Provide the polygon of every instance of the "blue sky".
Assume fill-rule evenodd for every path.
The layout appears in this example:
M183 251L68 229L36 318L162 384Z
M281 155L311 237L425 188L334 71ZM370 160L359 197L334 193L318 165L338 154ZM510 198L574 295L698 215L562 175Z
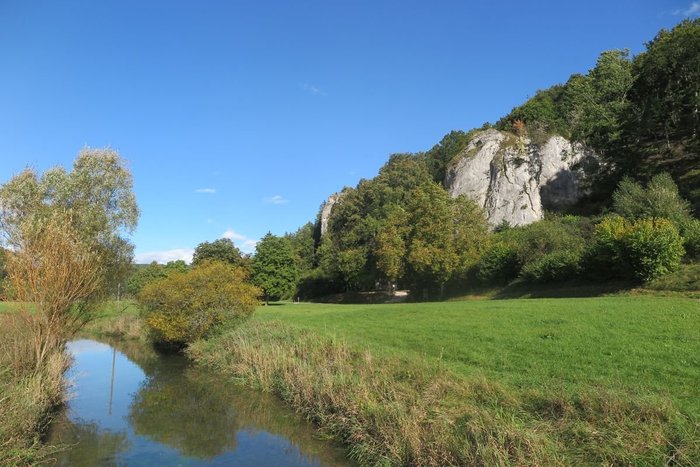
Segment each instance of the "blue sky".
M198 243L227 236L248 253L267 231L280 235L314 219L321 203L331 193L375 175L390 153L427 150L452 129L468 129L499 118L538 90L566 80L570 74L589 70L602 50L627 47L637 54L658 31L700 14L700 1L458 1L185 1L0 1L0 182L30 165L41 171L55 165L69 166L82 146L115 148L129 162L142 215L133 239L138 262L187 258Z

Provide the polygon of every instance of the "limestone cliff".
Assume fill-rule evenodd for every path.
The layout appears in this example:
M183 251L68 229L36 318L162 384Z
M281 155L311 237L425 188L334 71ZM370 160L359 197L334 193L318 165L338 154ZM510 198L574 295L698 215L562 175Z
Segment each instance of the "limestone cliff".
M581 145L572 143L560 136L552 136L543 144L535 144L527 138L491 129L477 134L456 158L446 175L445 186L449 193L454 197L464 194L473 199L484 209L490 225L495 226L505 220L511 225L524 225L543 219L544 209L557 209L576 202L585 190L583 186L588 172L584 167L597 166L597 157L590 150Z
M325 234L328 228L328 224L333 207L340 197L340 193L333 193L325 202L321 208L320 217L320 229L321 235Z

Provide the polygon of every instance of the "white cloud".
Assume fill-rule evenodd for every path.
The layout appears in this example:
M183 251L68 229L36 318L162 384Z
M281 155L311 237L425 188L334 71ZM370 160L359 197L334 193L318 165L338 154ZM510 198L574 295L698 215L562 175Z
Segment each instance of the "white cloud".
M300 89L301 89L306 92L315 95L324 96L328 95L326 93L315 85L307 83L300 83L299 85Z
M194 249L185 249L181 248L179 249L175 249L159 251L148 252L135 255L134 262L138 264L147 264L153 261L164 264L170 261L183 260L188 263L191 262L194 251Z
M700 14L700 1L694 1L689 5L687 9L679 9L674 11L674 15L681 15L687 17L695 16Z
M263 202L267 204L273 204L277 205L281 204L285 204L289 202L289 200L280 195L274 195L274 196L263 198Z
M214 188L200 188L193 191L196 193L201 193L212 194L216 193L216 189Z
M250 254L254 252L257 241L239 233L229 228L220 237L225 238L231 239L238 248L244 253Z

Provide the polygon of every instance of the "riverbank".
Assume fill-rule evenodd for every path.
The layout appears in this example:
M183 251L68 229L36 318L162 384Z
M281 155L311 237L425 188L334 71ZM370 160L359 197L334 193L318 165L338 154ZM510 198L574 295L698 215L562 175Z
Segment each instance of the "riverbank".
M273 306L260 309L251 321L231 333L191 346L189 353L194 360L237 378L240 382L278 395L334 437L348 444L352 458L362 464L387 463L403 465L580 464L692 464L700 462L700 410L696 383L700 377L697 356L700 349L700 308L695 300L684 298L634 297L607 297L591 299L519 300L381 305L330 305L308 304Z
M14 312L0 313L0 465L32 465L45 460L59 448L42 444L42 437L56 410L64 401L65 384L63 374L69 364L69 358L60 344L51 348L43 364L37 365L34 355L34 337L27 321L27 317Z
M37 365L35 356L35 336L31 324L31 316L20 314L21 304L0 301L0 465L31 465L44 462L63 447L46 445L43 440L46 429L65 400L66 386L64 374L71 362L64 348L64 343L56 340L43 364ZM135 306L130 302L107 302L97 310L94 320L87 324L82 332L94 335L130 339L144 339L145 335Z

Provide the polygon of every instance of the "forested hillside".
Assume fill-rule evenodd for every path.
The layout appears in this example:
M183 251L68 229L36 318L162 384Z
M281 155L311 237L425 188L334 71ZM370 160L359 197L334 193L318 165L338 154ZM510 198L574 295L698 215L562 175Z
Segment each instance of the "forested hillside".
M477 129L451 131L431 149L421 153L392 155L373 180L361 180L355 188L344 188L316 221L287 236L295 253L301 278L297 292L302 298L349 290L369 290L399 286L411 288L416 299L443 296L446 286L453 291L474 283L543 282L574 280L617 280L645 282L670 273L697 257L700 228L696 217L700 209L700 19L683 21L670 31L663 30L646 45L646 50L632 58L627 50L612 50L601 53L594 68L585 74L573 74L567 82L535 93L533 97L496 122ZM504 224L489 230L482 207L466 196L451 198L445 188L446 174L459 158L470 157L467 146L480 131L493 128L512 135L514 144L542 144L556 134L594 151L600 163L588 169L589 184L579 202L530 225L517 228ZM624 270L616 265L623 261L630 266Z

